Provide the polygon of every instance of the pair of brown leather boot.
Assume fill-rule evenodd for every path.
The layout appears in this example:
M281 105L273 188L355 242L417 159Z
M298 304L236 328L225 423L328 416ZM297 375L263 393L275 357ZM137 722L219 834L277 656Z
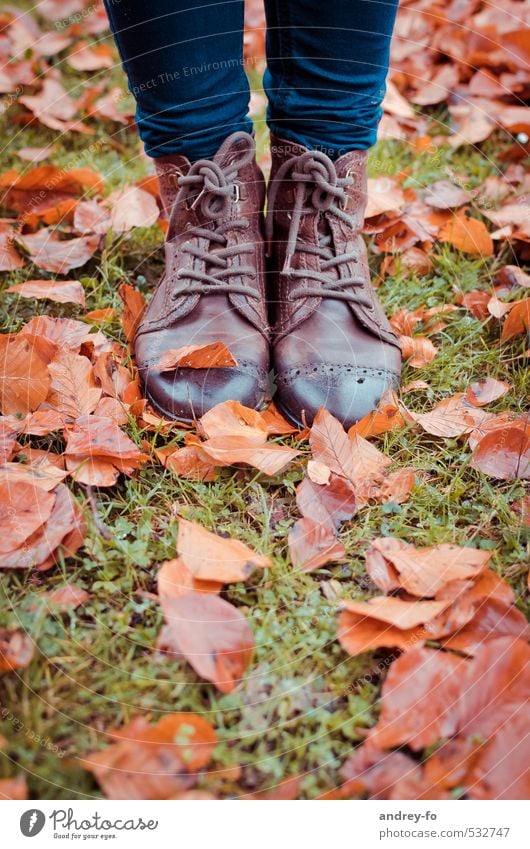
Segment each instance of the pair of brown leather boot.
M296 424L310 424L318 408L324 406L348 427L375 407L384 390L398 386L401 362L399 344L375 296L370 280L365 246L360 234L366 201L366 152L354 150L333 162L324 154L272 136L272 169L267 202L267 260L263 222L266 183L255 159L255 143L251 135L239 132L227 138L213 159L190 163L183 155L156 160L163 204L169 219L166 246L166 269L136 334L135 354L147 397L165 417L193 422L217 403L232 399L259 410L270 393L269 369L274 369L277 388L274 400L283 413ZM216 342L224 343L238 363L231 368L182 368L161 372L156 366L165 352L191 345L203 346Z

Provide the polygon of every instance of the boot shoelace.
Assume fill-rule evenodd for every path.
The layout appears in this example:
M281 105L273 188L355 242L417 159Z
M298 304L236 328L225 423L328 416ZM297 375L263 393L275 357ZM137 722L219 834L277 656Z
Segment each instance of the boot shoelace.
M249 149L235 162L222 166L212 160L201 159L192 164L188 173L179 177L178 182L180 190L174 206L174 211L182 203L188 203L191 210L199 206L206 221L212 221L213 229L206 226L194 226L189 229L189 239L182 245L181 249L199 261L199 267L190 266L177 271L176 277L184 283L172 292L172 299L188 294L235 293L259 299L259 292L232 279L246 275L256 278L255 268L240 263L241 257L254 252L254 243L228 244L226 232L249 227L249 221L245 218L226 220L231 203L239 198L239 184L235 182L239 170L252 162L255 149L249 145ZM248 137L242 133L242 138Z
M301 286L290 291L288 300L296 300L310 296L327 297L339 300L352 301L370 307L370 300L358 289L363 287L364 281L362 277L347 276L341 277L339 267L350 262L357 263L357 252L335 253L331 234L320 233L318 246L297 241L302 215L318 213L322 216L333 215L353 228L353 219L342 206L347 198L345 189L353 183L351 176L339 177L333 162L327 155L318 151L308 151L283 162L270 185L266 225L268 244L272 239L273 217L277 197L282 181L289 171L296 186L284 266L281 273L289 277L316 281L314 286ZM320 270L308 268L291 268L291 260L297 250L320 258ZM307 187L314 186L306 201Z

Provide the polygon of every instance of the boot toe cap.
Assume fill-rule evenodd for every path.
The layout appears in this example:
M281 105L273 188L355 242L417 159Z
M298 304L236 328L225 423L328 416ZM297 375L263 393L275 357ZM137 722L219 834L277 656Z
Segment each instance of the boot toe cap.
M143 369L142 381L146 397L156 409L167 418L190 422L198 419L214 406L225 401L236 399L246 406L256 409L262 405L265 397L264 377L255 369L232 368L202 369L179 368L169 372L162 373L151 369Z
M376 408L382 395L389 389L397 389L399 385L399 375L395 372L385 368L337 365L322 365L291 369L278 375L278 401L284 413L297 423L310 425L319 408L324 407L347 428Z

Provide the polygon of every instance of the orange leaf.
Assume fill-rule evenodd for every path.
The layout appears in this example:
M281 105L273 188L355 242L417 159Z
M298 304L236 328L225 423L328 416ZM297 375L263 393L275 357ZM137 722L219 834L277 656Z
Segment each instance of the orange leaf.
M82 285L79 281L71 280L58 281L44 280L29 280L24 283L11 286L5 292L17 293L26 298L47 299L59 303L73 303L84 307L85 303L85 297Z
M454 247L466 253L482 256L493 256L493 241L484 223L474 218L469 217L461 212L453 217L443 226L438 235L440 241L449 243Z
M50 386L50 377L47 366L48 352L44 342L37 337L19 335L15 336L1 335L0 340L0 409L4 415L17 414L25 414L34 410L45 400Z
M215 595L193 592L163 602L164 614L167 624L159 636L158 646L162 651L184 655L199 676L212 682L223 693L231 692L244 673L252 658L254 645L252 633L245 618L238 609Z
M331 561L340 562L346 558L346 551L342 543L337 539L334 531L329 525L317 523L307 518L302 518L295 523L289 533L288 541L291 560L295 568L307 572L320 567Z
M124 305L124 311L122 317L122 323L127 341L132 344L137 328L146 306L145 299L141 293L128 284L123 283L119 285L118 293Z
M194 784L195 778L191 775L208 763L216 743L216 735L210 723L198 715L189 713L166 714L154 725L149 725L142 717L136 717L131 723L109 735L116 740L106 748L80 760L83 767L94 775L108 799L167 799Z
M515 336L530 330L530 297L514 303L510 310L508 316L504 322L501 335L501 341L507 341Z
M489 433L480 440L472 455L471 466L494 478L505 480L530 479L530 436L528 432L518 427L509 426L497 429Z
M216 342L204 346L192 345L166 351L157 363L151 367L153 371L165 372L180 368L204 369L233 367L237 366L237 361L223 343Z
M222 537L207 530L198 524L184 519L179 519L179 530L177 542L177 551L183 562L190 571L194 578L202 580L212 580L224 583L246 580L256 568L263 568L270 567L270 561L266 556L256 553L241 541L235 539Z

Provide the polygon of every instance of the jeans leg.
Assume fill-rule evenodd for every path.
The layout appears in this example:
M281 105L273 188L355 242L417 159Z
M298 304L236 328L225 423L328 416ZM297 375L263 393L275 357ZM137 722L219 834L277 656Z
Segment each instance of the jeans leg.
M384 95L391 38L399 0L265 0L268 26L267 44L268 66L264 82L269 101L268 122L271 129L278 135L311 148L318 148L334 158L352 149L367 149L376 141L377 127L382 113L381 104Z
M249 88L243 65L243 0L226 0L222 2L191 0L104 0L114 37L120 53L130 89L136 100L136 117L140 135L149 156L158 157L170 154L184 154L191 160L212 156L227 136L238 130L251 131L252 125L248 116Z

